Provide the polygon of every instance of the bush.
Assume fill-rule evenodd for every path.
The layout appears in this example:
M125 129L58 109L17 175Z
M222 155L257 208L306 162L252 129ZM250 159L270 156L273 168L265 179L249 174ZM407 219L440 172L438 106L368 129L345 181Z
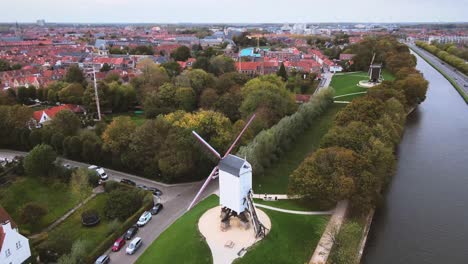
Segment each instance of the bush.
M57 157L56 153L50 145L40 144L33 148L25 158L24 161L24 168L27 175L36 176L48 176L53 167L55 166L54 163Z
M24 206L20 208L20 214L19 212L20 220L23 224L24 223L33 225L36 221L36 223L41 221L42 217L44 217L48 212L48 210L46 206L35 202L29 202L24 205Z
M108 199L105 206L105 216L109 219L116 219L125 220L134 213L137 209L141 207L142 203L142 198L136 190L132 189L130 190L116 189L111 191Z
M113 233L118 230L121 225L121 222L117 220L119 219L116 219L112 220L112 221L108 223L106 228L107 230L106 234L109 235Z

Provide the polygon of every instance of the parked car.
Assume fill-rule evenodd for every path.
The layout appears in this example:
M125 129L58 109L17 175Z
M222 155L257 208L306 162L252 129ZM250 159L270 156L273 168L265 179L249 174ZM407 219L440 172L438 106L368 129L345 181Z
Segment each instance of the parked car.
M148 187L144 185L137 185L136 187L144 190L148 190Z
M125 244L126 242L124 238L122 237L121 237L117 239L114 243L111 250L114 252L116 252L120 250Z
M464 84L464 87L468 87L468 84Z
M140 237L136 237L136 238L132 240L126 249L126 254L130 254L130 255L135 253L138 248L141 247L142 243L142 239Z
M150 212L149 211L145 211L140 217L137 223L138 228L139 227L143 227L144 226L151 220L152 216Z
M139 227L135 225L131 227L127 230L127 231L124 236L125 239L128 240L132 239L136 234L137 233L139 228L137 228Z
M110 257L107 255L101 255L100 258L99 256L95 262L95 264L106 264L110 262Z
M103 168L99 167L95 165L92 165L87 168L90 170L94 170L101 179L103 181L107 180L108 178L108 176Z
M63 163L63 167L67 168L68 169L72 169L72 166L69 164L65 163L64 165Z
M160 203L155 204L150 210L150 213L153 215L155 215L159 213L163 208L163 205Z
M127 179L123 178L125 179L123 179L119 182L126 184L134 186L136 186L136 183L134 181Z
M152 192L153 194L153 195L157 196L161 196L163 194L162 191L157 188L153 187L147 187L147 190Z

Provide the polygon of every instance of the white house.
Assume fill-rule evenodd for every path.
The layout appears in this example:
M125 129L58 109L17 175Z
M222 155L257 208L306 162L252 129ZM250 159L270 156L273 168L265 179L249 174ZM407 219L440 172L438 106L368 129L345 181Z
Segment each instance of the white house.
M0 226L0 263L5 264L17 264L28 263L31 256L31 253L28 239L19 233L16 224L12 222L10 217L6 211L0 206L0 219L2 222Z

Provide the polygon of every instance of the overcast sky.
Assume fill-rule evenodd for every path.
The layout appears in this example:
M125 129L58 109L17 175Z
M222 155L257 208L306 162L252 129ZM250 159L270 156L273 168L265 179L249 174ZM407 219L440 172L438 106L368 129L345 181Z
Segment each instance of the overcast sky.
M176 0L0 0L1 15L0 22L34 22L38 19L44 19L50 22L91 22L169 23L187 22L204 23L219 22L229 23L236 22L249 23L318 22L468 22L468 0L320 0Z

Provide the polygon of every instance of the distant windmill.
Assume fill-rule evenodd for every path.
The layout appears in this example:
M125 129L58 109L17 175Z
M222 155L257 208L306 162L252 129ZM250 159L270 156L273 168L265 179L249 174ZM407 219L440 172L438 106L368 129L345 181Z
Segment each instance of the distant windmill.
M266 229L263 224L259 221L253 201L252 180L252 166L248 163L246 159L230 154L233 149L255 117L255 113L250 119L229 148L223 157L199 135L194 131L192 131L193 135L202 143L219 159L219 163L214 168L192 201L187 210L193 207L199 197L212 179L219 175L219 185L220 203L222 207L221 216L221 224L225 227L229 226L230 218L233 216L238 217L244 225L249 223L249 217L255 230L256 237L264 237L266 233Z
M377 55L374 53L370 64L369 71L369 82L373 83L377 83L381 80L381 76L382 64L374 64L375 55Z

